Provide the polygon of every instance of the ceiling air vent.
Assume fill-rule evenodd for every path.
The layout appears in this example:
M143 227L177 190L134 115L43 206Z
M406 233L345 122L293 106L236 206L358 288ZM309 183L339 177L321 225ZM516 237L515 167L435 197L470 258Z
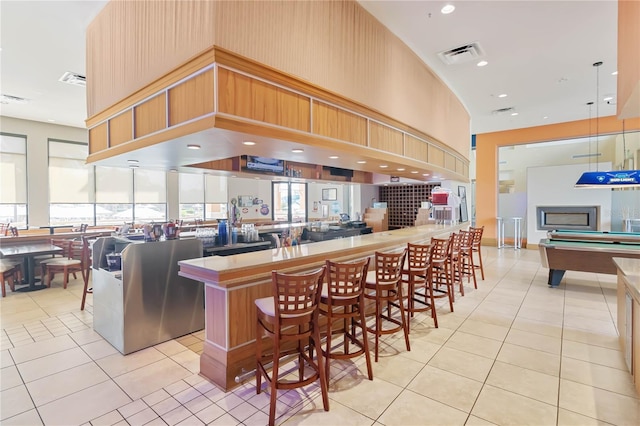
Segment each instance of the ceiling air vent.
M463 63L474 60L479 57L485 55L483 51L480 47L478 43L474 42L445 51L438 53L438 57L447 65L451 65Z
M498 110L493 110L492 113L494 115L501 115L510 114L516 111L514 107L505 107L507 108L496 109Z
M59 81L70 84L80 86L86 86L86 77L82 75L75 73L69 72L65 72L59 80Z
M24 98L19 97L5 94L1 94L0 97L0 103L3 104L25 104L29 102L29 100Z

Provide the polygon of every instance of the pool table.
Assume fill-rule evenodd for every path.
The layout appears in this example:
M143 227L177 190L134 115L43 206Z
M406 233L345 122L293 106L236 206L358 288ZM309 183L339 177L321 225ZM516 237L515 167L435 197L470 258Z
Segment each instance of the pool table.
M612 257L633 258L640 258L640 233L581 231L549 231L546 239L542 239L539 244L540 255L543 267L549 268L548 285L553 286L558 286L562 279L566 270L612 274L618 273Z

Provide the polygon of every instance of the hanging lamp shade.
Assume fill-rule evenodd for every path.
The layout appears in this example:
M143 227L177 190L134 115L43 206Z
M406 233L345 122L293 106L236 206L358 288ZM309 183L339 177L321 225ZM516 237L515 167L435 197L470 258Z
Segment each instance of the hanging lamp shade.
M583 173L575 184L575 188L604 188L611 189L640 187L640 170L618 170L616 171L588 171ZM598 110L599 96L599 74L598 70L603 62L597 62L592 65L596 68L596 145L598 138L598 126L599 114ZM623 140L624 138L624 120L623 122ZM591 101L588 105L593 105ZM626 151L625 147L622 151ZM591 114L589 118L591 121Z
M584 172L575 184L575 188L621 188L640 187L640 170L624 170L622 171L594 171Z

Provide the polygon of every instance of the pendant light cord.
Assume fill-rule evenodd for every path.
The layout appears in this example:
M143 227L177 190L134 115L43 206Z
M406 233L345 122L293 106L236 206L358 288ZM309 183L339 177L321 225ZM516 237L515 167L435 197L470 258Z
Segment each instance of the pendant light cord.
M599 67L604 63L600 61L593 64L594 67L596 67L596 102L595 100L596 108L596 158L599 154L599 97ZM598 161L596 161L596 171L598 171L599 165Z

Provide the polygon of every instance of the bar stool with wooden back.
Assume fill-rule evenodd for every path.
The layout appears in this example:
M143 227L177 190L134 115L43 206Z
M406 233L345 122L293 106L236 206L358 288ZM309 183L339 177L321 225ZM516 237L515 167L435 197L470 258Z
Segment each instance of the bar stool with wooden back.
M462 230L459 232L460 236L460 241L458 255L459 259L460 279L467 278L467 282L470 282L473 278L474 288L477 289L477 282L474 263L473 265L473 232Z
M453 281L450 272L449 258L450 256L452 235L446 239L432 237L431 242L431 250L429 263L430 269L430 276L434 293L434 298L448 297L451 312L454 312L453 301L454 303L453 286ZM444 290L440 289L441 284L445 286Z
M375 322L373 327L369 327L368 331L375 334L375 361L378 362L379 352L379 340L382 335L395 333L399 331L403 331L407 351L410 351L407 322L402 293L402 270L407 252L405 248L398 253L375 252L375 269L368 272L365 288L365 299L375 300ZM399 318L392 317L391 306L397 307L400 314ZM393 323L394 327L385 329L382 325L383 320ZM382 312L385 304L387 311L386 315Z
M408 284L407 299L408 324L407 327L410 333L410 318L413 318L415 313L431 310L431 315L434 321L434 326L438 328L437 316L435 307L430 262L432 246L408 243L407 246L407 263L402 272L402 282ZM421 306L415 307L418 302Z
M478 253L478 262L477 264L472 256L472 261L475 268L479 268L481 272L481 277L483 281L485 279L484 272L481 247L483 231L485 226L478 228L470 227L469 229L473 234L473 238L472 249L473 253Z
M320 332L318 323L320 295L325 272L325 266L311 273L287 274L272 271L272 284L273 296L255 300L257 311L256 338L256 392L260 394L262 376L270 385L270 395L269 426L275 423L275 412L278 389L292 389L305 386L319 379L325 412L329 410L328 389L321 347ZM280 358L289 354L296 354L298 358L298 381L280 379ZM273 357L264 356L262 352L262 338L265 333L273 340ZM309 343L309 354L313 354L313 348L317 348L317 363L306 352L305 345ZM305 363L313 369L313 374L305 376L304 371ZM267 371L266 363L271 360L273 365L271 375ZM289 345L295 342L296 346L292 349Z
M323 354L326 363L325 370L328 383L330 375L330 359L348 359L365 354L369 381L373 380L373 376L369 349L365 314L364 289L370 258L350 263L338 263L326 260L327 282L322 288L320 313L327 317L326 334L326 348ZM343 352L332 351L332 335L339 332L343 335ZM332 330L333 324L336 320L343 320L341 330ZM361 341L356 338L356 326L360 327L362 334ZM349 343L356 345L359 349L353 352L349 351Z

